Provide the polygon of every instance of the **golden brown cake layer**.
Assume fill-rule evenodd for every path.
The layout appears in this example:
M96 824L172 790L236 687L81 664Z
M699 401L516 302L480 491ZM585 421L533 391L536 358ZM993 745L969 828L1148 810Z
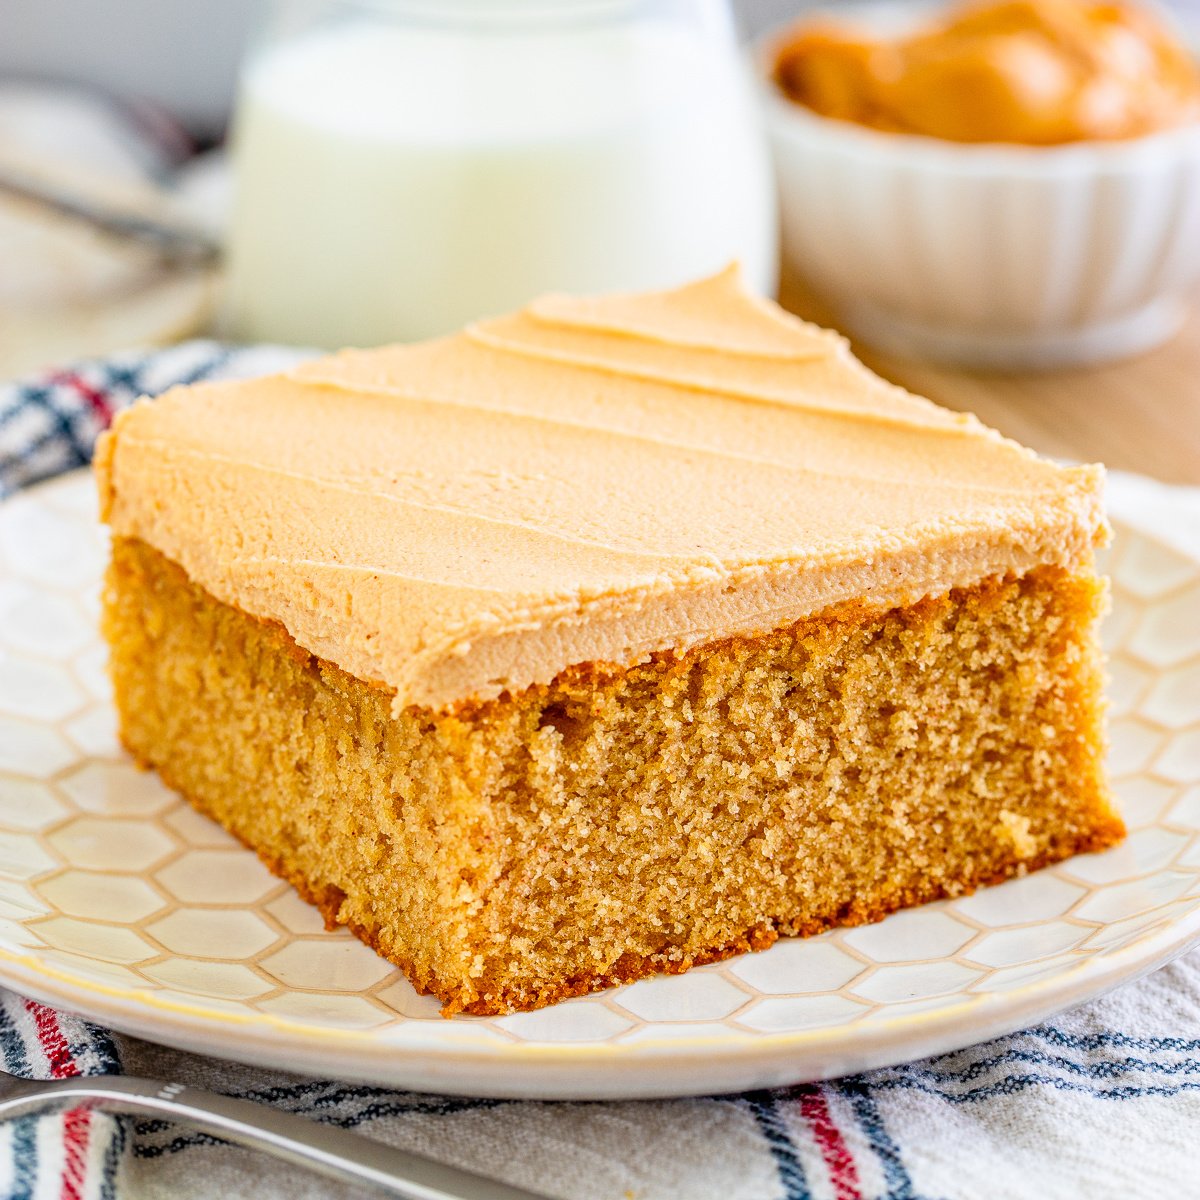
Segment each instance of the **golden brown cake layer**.
M547 684L447 713L410 705L393 716L390 694L301 649L279 625L257 620L212 597L153 547L117 536L106 590L105 623L123 739L134 754L243 840L335 922L347 925L455 1011L486 1013L535 1006L658 970L673 971L792 935L875 919L896 908L964 891L1120 839L1123 830L1102 781L1101 664L1094 631L1104 587L1091 573L1044 567L889 610L848 603L760 637L731 637L679 654L666 652L628 669L576 666Z
M670 293L582 300L553 297L440 342L336 355L269 379L183 388L121 414L97 455L104 511L115 533L156 546L213 596L254 616L280 623L297 644L359 678L391 688L396 714L410 704L443 709L549 682L577 662L609 662L623 667L732 636L755 636L853 600L892 607L1047 563L1082 572L1103 532L1099 468L1064 468L1046 462L964 415L948 412L878 380L852 358L843 342L745 294L732 272Z

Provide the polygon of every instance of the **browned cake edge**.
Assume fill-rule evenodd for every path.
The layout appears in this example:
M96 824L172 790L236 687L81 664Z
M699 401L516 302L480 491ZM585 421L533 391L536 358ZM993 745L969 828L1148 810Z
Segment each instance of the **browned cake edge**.
M1081 670L1078 706L1095 717L1092 744L1079 750L1076 779L1079 823L1074 833L1058 832L1042 852L1022 858L1015 843L1010 854L993 854L978 871L964 873L947 882L930 881L898 888L883 882L870 897L858 897L832 911L796 919L781 918L756 923L723 941L681 954L673 947L662 953L622 954L608 970L566 974L553 981L536 981L529 987L466 987L459 981L444 977L375 926L346 913L347 892L335 885L315 881L293 857L248 835L175 774L169 752L156 751L127 734L134 716L122 706L121 687L117 688L122 742L140 764L157 770L164 782L200 811L216 819L321 912L329 929L341 924L404 971L418 991L441 998L447 1015L460 1011L482 1015L536 1007L658 973L679 973L695 966L770 946L781 936L808 936L838 925L853 925L875 921L898 909L966 893L1083 852L1101 850L1118 842L1125 834L1123 822L1112 807L1097 763L1100 729L1094 671ZM370 686L298 647L282 627L227 610L260 630L283 658L353 691ZM480 705L460 704L449 719L464 725L488 718L505 705L543 705L563 687L564 676L551 685L539 685L518 695ZM213 605L228 609L189 582L181 569L143 543L125 542L126 563L137 559L137 570L156 573L170 585L197 591ZM582 664L565 673L572 692L611 685L627 673L623 669L605 664ZM879 610L852 603L797 624L801 627L829 622L864 625L879 618ZM666 653L655 656L655 664L677 670L720 647L739 645L752 648L758 639L735 638L697 648L681 655ZM115 547L108 605L115 606L112 596L122 550ZM370 689L384 700L390 699L380 688ZM430 712L423 717L435 722L441 716Z

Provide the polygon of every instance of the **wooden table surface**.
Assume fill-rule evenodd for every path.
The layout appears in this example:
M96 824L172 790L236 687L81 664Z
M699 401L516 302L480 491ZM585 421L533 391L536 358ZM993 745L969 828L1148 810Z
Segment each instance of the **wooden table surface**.
M854 351L880 375L951 408L972 411L988 424L1045 455L1102 462L1111 467L1140 472L1170 482L1200 485L1200 305L1196 306L1181 332L1169 343L1145 355L1103 367L1012 375L959 369L885 355L857 342ZM780 291L783 304L804 317L837 326L828 312L796 279L785 277Z

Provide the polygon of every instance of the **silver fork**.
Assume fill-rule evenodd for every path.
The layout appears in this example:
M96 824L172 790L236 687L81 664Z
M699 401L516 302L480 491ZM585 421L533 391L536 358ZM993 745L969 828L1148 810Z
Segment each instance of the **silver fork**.
M255 1149L338 1180L373 1185L406 1200L551 1200L544 1195L509 1185L384 1144L349 1131L251 1101L228 1097L179 1084L127 1076L83 1076L51 1081L25 1080L0 1071L0 1119L78 1108L153 1116L179 1122L237 1144Z

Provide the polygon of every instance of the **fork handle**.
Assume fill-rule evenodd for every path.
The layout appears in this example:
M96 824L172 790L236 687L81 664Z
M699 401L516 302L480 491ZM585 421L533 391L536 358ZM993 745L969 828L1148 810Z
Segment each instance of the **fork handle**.
M342 1181L371 1184L408 1200L550 1200L544 1195L515 1187L378 1142L336 1126L321 1123L262 1104L208 1092L179 1084L126 1076L90 1076L51 1081L23 1081L21 1090L0 1100L0 1119L80 1106L104 1111L149 1115L180 1122L211 1134Z

